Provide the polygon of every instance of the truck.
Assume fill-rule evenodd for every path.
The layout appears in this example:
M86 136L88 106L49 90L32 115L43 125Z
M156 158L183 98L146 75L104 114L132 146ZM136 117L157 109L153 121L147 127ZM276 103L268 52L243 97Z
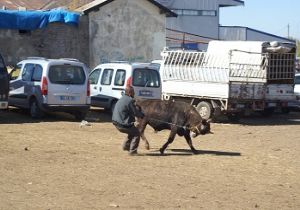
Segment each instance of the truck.
M160 70L162 82L162 96L163 100L178 100L185 101L193 105L204 119L208 119L222 115L226 115L231 120L238 120L240 116L254 112L259 112L266 116L271 114L278 109L285 113L289 111L288 103L296 99L293 93L295 70L296 47L295 43L272 42L258 41L209 41L208 48L205 52L183 50L174 50L164 49L161 54L162 60Z

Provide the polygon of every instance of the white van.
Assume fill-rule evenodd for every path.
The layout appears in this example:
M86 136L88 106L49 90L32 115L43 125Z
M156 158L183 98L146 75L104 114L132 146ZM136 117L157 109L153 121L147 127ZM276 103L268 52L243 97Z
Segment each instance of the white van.
M95 67L89 75L91 95L91 104L92 106L105 108L107 110L112 111L116 102L124 93L125 87L129 85L133 86L135 93L135 98L150 99L161 99L161 83L160 76L158 68L152 66L148 63L144 64L140 63L133 63L133 64L125 62L115 62L109 63L101 64Z
M75 59L51 59L36 57L32 57L18 63L16 68L10 72L10 78L9 105L22 108L29 109L32 118L41 118L44 114L44 112L58 111L70 113L74 115L76 119L80 120L84 119L90 107L90 87L88 81L88 70L85 64Z

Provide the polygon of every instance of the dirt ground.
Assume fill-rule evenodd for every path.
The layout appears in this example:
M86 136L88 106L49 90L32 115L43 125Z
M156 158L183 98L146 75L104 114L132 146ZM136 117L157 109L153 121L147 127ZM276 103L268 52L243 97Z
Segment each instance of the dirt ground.
M183 138L177 137L167 150L165 155L161 156L158 150L166 140L169 132L163 131L155 134L151 128L147 128L146 133L151 146L150 151L145 150L142 141L139 148L139 156L130 156L120 148L125 135L118 132L110 122L110 116L99 109L93 108L86 119L92 125L79 127L80 123L73 120L73 116L59 113L51 115L40 121L31 120L28 114L17 109L11 109L7 112L0 112L0 210L10 210L109 209L241 209L261 209L265 210L284 209L300 209L300 113L291 113L287 115L277 114L268 119L256 116L244 118L237 124L230 124L225 122L213 123L212 128L213 134L198 137L193 140L194 145L199 151L199 155L193 155Z

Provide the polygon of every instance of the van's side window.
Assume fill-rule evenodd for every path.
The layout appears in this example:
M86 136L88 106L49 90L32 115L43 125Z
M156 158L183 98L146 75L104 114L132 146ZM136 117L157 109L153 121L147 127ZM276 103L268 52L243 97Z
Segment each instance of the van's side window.
M101 80L101 84L104 85L110 85L112 80L113 73L113 69L104 69Z
M101 69L97 69L95 70L90 74L89 78L90 84L97 84L98 82L101 71Z
M125 70L119 69L118 69L115 76L114 85L117 86L123 86L125 84L126 72Z
M22 80L27 81L31 81L31 79L34 69L34 64L26 64L24 67L24 69L22 75Z
M43 69L42 66L38 65L35 65L34 72L33 71L32 81L41 81L42 73Z

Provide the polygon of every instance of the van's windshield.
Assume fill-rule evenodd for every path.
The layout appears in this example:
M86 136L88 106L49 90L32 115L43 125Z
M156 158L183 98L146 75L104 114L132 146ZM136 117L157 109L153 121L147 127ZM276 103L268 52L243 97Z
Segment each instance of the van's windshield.
M138 68L134 70L133 75L133 80L132 82L133 86L144 87L160 87L160 85L159 72L156 70L145 68Z
M79 66L65 65L58 65L54 66L51 66L49 70L49 79L51 83L58 84L84 84L86 78L85 73L83 68Z

